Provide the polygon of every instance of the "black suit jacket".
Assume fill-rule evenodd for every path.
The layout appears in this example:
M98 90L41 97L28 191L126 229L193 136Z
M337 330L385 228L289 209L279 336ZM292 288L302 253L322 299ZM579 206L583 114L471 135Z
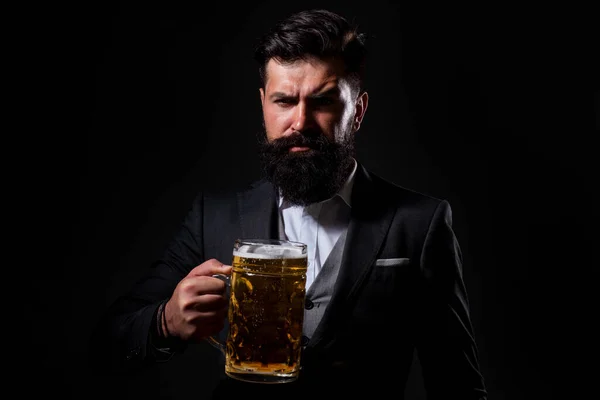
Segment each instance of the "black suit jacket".
M397 186L369 172L359 163L353 188L351 216L342 263L332 297L321 322L302 354L302 372L297 382L279 385L267 385L238 382L225 377L216 389L215 398L235 398L239 395L263 398L312 398L329 397L330 393L355 397L358 390L366 389L370 392L402 399L414 351L418 353L428 399L486 399L483 377L479 370L477 349L470 320L468 299L462 275L462 256L452 226L451 209L447 201L434 198ZM216 194L200 193L163 257L155 263L149 275L113 305L103 325L102 337L92 343L99 350L103 343L110 343L97 356L112 354L111 363L125 369L135 369L160 358L147 341L158 303L171 295L176 285L195 266L212 257L229 264L234 240L238 238L278 237L276 195L273 185L263 180L243 192ZM409 258L409 263L401 266L377 266L376 259Z

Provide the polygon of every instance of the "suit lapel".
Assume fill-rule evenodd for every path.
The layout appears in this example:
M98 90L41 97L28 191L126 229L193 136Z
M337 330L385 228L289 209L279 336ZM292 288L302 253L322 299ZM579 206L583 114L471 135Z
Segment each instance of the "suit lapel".
M240 212L240 217L241 229L243 238L278 238L278 225L276 201L276 194L273 186L265 180L261 180L255 185L247 191L238 194L238 205Z
M375 262L378 253L385 238L395 210L389 206L382 206L383 202L373 202L382 194L377 192L377 188L367 171L359 164L356 174L352 196L352 202L351 219L349 225L340 269L329 304L308 346L313 347L326 344L331 337L337 326L348 312L359 287L370 268Z

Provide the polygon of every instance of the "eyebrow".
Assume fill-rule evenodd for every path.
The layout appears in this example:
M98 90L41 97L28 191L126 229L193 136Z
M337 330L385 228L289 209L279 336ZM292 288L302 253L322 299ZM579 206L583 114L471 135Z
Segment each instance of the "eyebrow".
M338 95L340 92L338 85L331 88L323 92L310 95L309 98L314 99L322 98L334 95ZM297 98L297 96L288 94L283 92L273 92L269 97L270 100L285 99L292 99Z

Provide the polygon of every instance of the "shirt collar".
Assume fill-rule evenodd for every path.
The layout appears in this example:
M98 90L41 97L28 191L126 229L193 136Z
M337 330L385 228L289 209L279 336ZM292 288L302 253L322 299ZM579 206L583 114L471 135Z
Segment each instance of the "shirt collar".
M357 162L353 157L353 168L341 189L339 190L337 194L331 197L339 196L351 208L351 195L357 168ZM281 210L292 206L287 202L283 198L280 194L278 197L278 205ZM330 200L332 198L318 202L320 203L324 203Z

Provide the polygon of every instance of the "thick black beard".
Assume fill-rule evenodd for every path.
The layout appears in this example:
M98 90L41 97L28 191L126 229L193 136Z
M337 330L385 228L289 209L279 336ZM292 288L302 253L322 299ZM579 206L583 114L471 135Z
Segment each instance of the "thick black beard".
M279 190L284 199L294 205L304 206L325 200L336 194L343 186L353 165L354 149L354 135L349 135L347 140L342 143L336 143L329 140L323 135L317 132L302 132L302 134L297 134L280 138L269 143L265 138L259 144L259 155L266 178ZM290 148L295 146L310 147L309 151L295 152L289 152Z

